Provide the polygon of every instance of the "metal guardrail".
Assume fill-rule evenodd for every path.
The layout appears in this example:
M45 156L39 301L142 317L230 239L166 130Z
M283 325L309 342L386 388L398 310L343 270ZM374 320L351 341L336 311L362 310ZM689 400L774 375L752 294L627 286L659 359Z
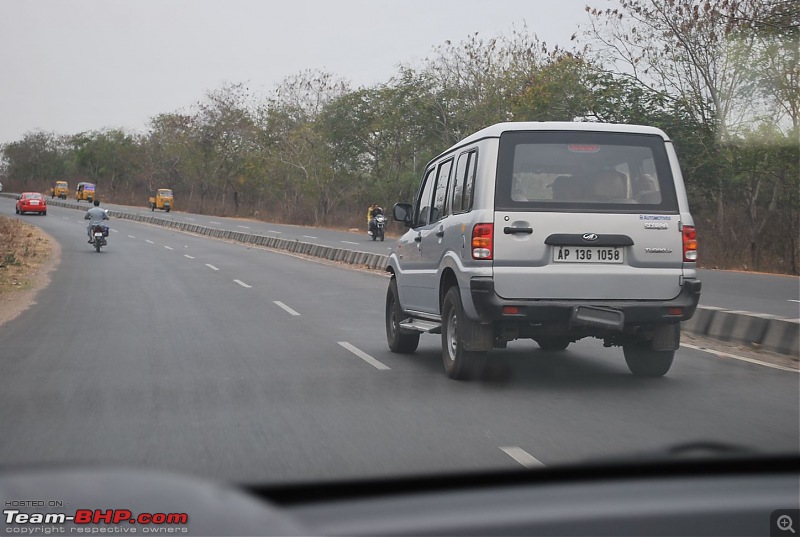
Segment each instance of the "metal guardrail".
M792 357L800 361L800 320L783 318L772 315L741 311L733 311L707 306L699 306L693 318L682 323L682 329L694 334L725 342L745 344ZM385 269L388 259L386 255L325 246L269 236L214 228L156 217L109 210L109 214L114 217L155 225L246 244L253 244L352 265L357 265L379 270ZM86 211L91 206L81 206L55 199L47 202L51 205ZM0 193L1 197L17 199L19 194Z

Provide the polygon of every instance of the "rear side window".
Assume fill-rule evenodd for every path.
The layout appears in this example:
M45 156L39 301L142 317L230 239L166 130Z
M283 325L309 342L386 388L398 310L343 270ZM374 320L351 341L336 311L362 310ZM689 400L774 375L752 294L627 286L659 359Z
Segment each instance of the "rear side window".
M663 139L657 136L621 133L577 132L508 132L501 135L495 203L497 208L516 210L578 210L620 212L663 211L674 212L678 210L673 180Z
M474 186L475 175L477 167L477 151L473 150L459 155L453 180L453 184L450 207L448 212L454 214L468 212L472 207L472 198Z

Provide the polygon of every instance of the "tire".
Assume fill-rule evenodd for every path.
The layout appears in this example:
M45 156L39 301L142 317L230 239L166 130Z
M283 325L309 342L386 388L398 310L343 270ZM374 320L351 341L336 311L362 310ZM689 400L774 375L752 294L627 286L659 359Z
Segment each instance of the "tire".
M565 350L570 345L570 340L563 336L557 336L553 337L543 337L535 340L542 350L550 352L556 352Z
M151 211L152 212L154 212L155 208L155 205L151 203L150 205Z
M629 369L635 376L646 377L660 377L665 375L670 369L674 359L675 351L656 351L651 349L651 342L647 341L632 343L623 346L623 350L626 362Z
M42 216L46 216L47 215L47 211L43 211L41 214Z
M441 335L443 364L448 377L458 380L466 380L473 376L478 365L485 355L485 352L465 351L463 340L458 331L469 330L470 322L465 316L459 290L456 285L448 289L443 302L442 311L442 326Z
M385 233L382 229L380 232L380 241L382 241L383 242L385 237Z
M169 213L170 212L170 208L169 206L165 208L165 212Z
M398 298L397 284L395 278L391 278L386 299L385 319L387 342L389 347L392 352L403 354L409 354L415 352L418 346L420 335L418 332L404 332L399 323L403 317L403 313Z
M17 215L21 214L18 208L15 207L15 212Z
M101 247L101 242L96 239L95 238L94 245L97 253L98 252L99 254Z

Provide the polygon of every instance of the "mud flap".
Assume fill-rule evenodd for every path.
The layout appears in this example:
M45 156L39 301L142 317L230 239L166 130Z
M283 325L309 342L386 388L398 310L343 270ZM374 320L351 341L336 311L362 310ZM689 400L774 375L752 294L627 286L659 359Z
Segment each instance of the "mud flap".
M461 322L466 322L467 326L461 332L463 339L464 350L478 352L489 351L493 349L494 345L494 330L492 324L481 324L465 318Z
M675 323L673 324L663 325L656 327L651 346L654 351L671 351L678 350L680 346L680 323Z

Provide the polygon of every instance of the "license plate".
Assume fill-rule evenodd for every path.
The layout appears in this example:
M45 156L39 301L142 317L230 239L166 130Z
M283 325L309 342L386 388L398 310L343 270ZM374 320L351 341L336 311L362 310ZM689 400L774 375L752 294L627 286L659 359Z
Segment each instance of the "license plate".
M39 201L37 200L31 200L30 203L32 205L39 205Z
M590 263L613 264L619 264L623 263L623 248L619 247L586 247L558 246L553 248L553 262L566 263Z

